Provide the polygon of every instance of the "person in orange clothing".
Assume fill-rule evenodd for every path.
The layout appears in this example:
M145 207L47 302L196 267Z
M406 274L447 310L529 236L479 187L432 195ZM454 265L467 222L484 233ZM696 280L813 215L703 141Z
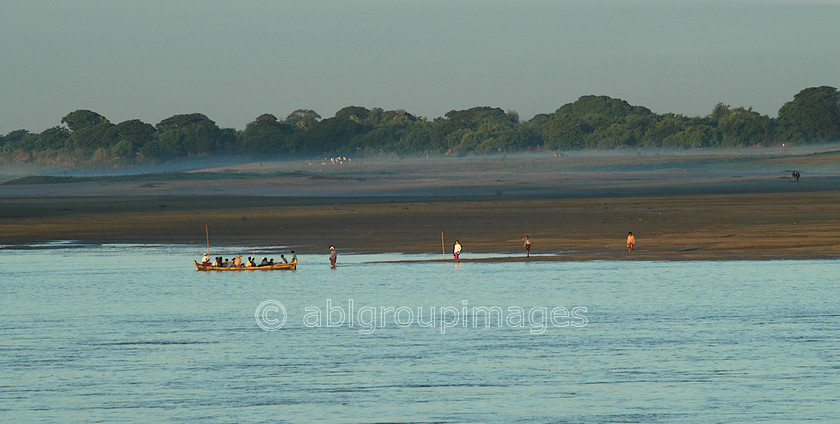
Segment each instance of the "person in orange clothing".
M626 242L628 249L628 253L632 253L634 252L635 238L632 232L629 232L627 238Z

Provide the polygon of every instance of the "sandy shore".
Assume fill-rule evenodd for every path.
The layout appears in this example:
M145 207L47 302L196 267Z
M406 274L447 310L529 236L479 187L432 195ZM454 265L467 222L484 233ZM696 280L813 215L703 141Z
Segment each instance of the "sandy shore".
M653 169L636 167L619 172L600 169L551 169L556 162L543 163L526 157L517 171L515 160L506 158L502 168L481 163L410 170L405 164L370 166L367 171L342 169L321 173L303 173L274 168L262 174L207 173L198 178L173 177L148 179L122 178L0 185L0 244L22 244L53 240L142 243L193 243L203 251L205 224L209 227L213 246L288 246L303 254L326 254L330 244L345 252L441 253L441 231L445 236L447 253L456 238L463 244L465 261L471 253L495 253L510 260L523 260L522 237L531 236L536 260L639 259L648 260L775 259L840 258L840 177L832 173L812 175L795 184L785 179L783 163L764 173L755 167L734 176L729 168L713 173L703 169ZM637 252L629 256L623 243L629 230L637 235Z

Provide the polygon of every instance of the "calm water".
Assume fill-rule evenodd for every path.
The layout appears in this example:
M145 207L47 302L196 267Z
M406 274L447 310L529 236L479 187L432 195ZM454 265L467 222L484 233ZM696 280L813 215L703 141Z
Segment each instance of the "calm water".
M440 259L436 256L340 255L338 269L329 269L327 255L303 255L297 272L198 273L190 262L201 254L201 247L63 244L0 251L0 421L9 422L515 422L673 422L677 423L834 421L840 412L840 306L838 261L694 262L633 262L623 261L502 263L388 263L400 259ZM256 307L270 299L286 308L284 325L275 332L261 329L281 324L281 310L268 308L255 318Z

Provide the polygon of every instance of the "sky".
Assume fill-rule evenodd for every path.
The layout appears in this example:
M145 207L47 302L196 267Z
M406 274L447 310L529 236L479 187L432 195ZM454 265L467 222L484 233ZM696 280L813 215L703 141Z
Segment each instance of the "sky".
M266 112L282 119L297 109L313 109L326 119L347 105L401 109L433 120L449 111L487 105L517 112L524 121L540 113L550 113L584 95L607 95L660 112L705 117L720 102L774 116L782 105L805 87L840 85L840 0L313 0L291 1L267 0L0 0L0 135L22 128L36 133L60 124L62 116L79 109L93 110L115 123L136 118L153 125L176 114L203 113L222 127L240 129Z

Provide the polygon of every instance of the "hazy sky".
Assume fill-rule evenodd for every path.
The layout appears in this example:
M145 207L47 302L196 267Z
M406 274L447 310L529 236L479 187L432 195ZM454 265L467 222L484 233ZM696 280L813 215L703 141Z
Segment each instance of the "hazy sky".
M282 119L296 109L309 108L328 118L342 107L352 105L398 109L433 119L452 110L486 105L519 112L522 120L553 111L585 94L609 95L662 112L707 116L717 102L748 107L772 116L802 88L824 85L840 86L840 0L470 0L235 0L225 1L198 0L0 0L0 135L21 128L36 132L58 125L65 114L78 109L91 109L118 123L131 118L154 124L175 114L201 112L222 126L240 129L261 114L269 112Z

